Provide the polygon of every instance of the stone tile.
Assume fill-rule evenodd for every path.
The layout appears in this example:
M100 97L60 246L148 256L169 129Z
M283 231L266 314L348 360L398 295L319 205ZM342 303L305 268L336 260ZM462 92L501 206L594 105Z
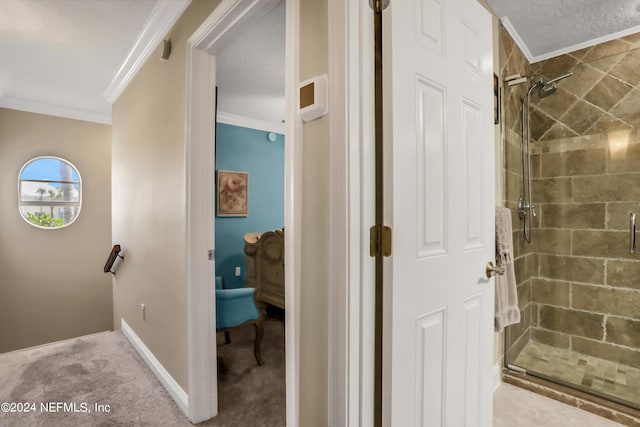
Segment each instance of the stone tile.
M519 198L522 193L522 175L508 171L507 171L505 175L505 192L506 200L516 203L517 207L517 202ZM515 228L516 223L514 220L513 224Z
M506 336L506 343L507 347L506 356L505 356L507 360L515 360L518 355L527 344L530 340L530 334L528 329L520 335L512 337L513 339L509 338L509 330L513 328L516 325L512 325L507 328Z
M551 117L537 108L533 107L530 114L530 132L532 140L537 140L541 138L552 126L556 121Z
M544 98L537 104L537 108L544 112L548 115L557 120L562 116L578 101L578 97L562 88L559 87L555 95Z
M597 286L572 284L572 307L576 309L589 311L594 313L598 313L614 315L632 318L637 318L639 314L638 309L640 306L640 292L633 290L618 288L609 288Z
M633 48L637 48L640 47L640 32L638 32L621 38L621 41L622 40L630 44Z
M544 329L536 328L531 328L531 338L533 341L545 344L550 345L557 348L570 348L570 336L562 333L557 332Z
M607 334L606 342L618 344L640 349L640 320L636 320L613 317L609 317L606 322Z
M516 283L522 283L530 278L524 273L526 272L525 267L525 257L521 257L514 260L514 269L516 281Z
M525 267L527 274L531 277L537 277L539 272L539 258L538 254L534 253L528 253L525 258ZM529 244L528 246L529 250L531 250Z
M624 97L630 92L633 86L627 83L624 83L618 79L613 78L607 75L602 78L584 97L586 100L606 111L608 111ZM636 74L638 74L636 68Z
M625 118L630 116L633 117L637 116L640 111L640 90L634 88L628 95L613 108L610 111L611 114L620 119L624 120Z
M628 232L614 231L603 231L575 230L573 232L572 249L573 255L593 257L612 258L635 258L629 252L629 236Z
M532 248L534 252L541 253L550 254L571 255L571 230L547 229L537 229L532 237L531 242Z
M540 327L542 328L567 334L601 340L604 335L602 323L603 319L602 315L544 305L540 305Z
M549 177L602 174L606 171L607 149L590 149L588 150L577 150L542 154L542 173L541 178Z
M540 277L575 282L600 284L604 282L604 259L579 258L567 256L549 255L543 255L539 255L540 263Z
M542 141L546 141L559 139L568 138L579 136L576 132L569 128L561 122L554 123L540 139Z
M586 101L580 100L569 109L560 119L564 124L579 134L584 134L589 128L603 116L605 112L597 108Z
M583 229L603 229L605 226L605 216L606 208L604 203L598 203L570 204L567 203L563 204L542 204L539 209L541 213L543 227L558 228Z
M517 285L517 289L518 299L518 305L521 311L531 302L531 280L528 280L523 283Z
M522 173L522 152L520 146L520 141L517 145L510 143L506 144L505 149L506 153L505 158L506 162L505 166L508 171L511 171L521 175Z
M607 72L618 64L627 54L627 52L623 52L618 54L603 58L594 60L584 61L586 63L604 72Z
M607 277L606 284L610 286L640 290L640 261L607 260Z
M531 155L531 164L532 178L539 178L541 175L541 155L539 154L534 154L536 155Z
M570 296L571 290L570 283L561 281L538 278L531 279L532 298L534 302L541 304L554 305L569 308L570 306Z
M588 64L578 64L572 70L574 75L569 78L564 80L560 83L563 89L580 97L583 97L601 78L605 76L605 73Z
M531 303L530 306L531 307L529 311L529 323L531 327L537 327L539 324L538 314L539 310L539 305L536 303Z
M611 132L626 130L632 130L634 126L627 122L619 119L615 117L609 113L605 113L595 124L593 124L589 131L595 133L603 133L605 138Z
M570 55L561 55L543 61L538 64L537 72L545 77L545 81L556 77L569 71L578 63L578 59Z
M629 142L623 155L616 155L613 153L608 159L608 168L609 172L636 172L640 171L640 144ZM628 139L632 139L631 134Z
M607 214L606 228L609 230L619 230L628 232L630 221L630 213L636 213L639 220L640 220L640 202L612 202L607 204L606 210ZM640 227L640 221L638 223L638 227ZM640 235L637 236L640 240Z
M571 178L550 178L546 179L532 179L532 189L535 196L534 204L539 203L568 202L572 201L572 183Z
M624 174L597 176L579 177L573 178L573 199L577 202L594 202L617 201L627 201L640 200L640 173L628 173Z
M630 84L636 86L640 84L640 74L638 71L638 65L640 62L640 49L635 49L628 52L610 71L611 74Z
M602 43L594 46L582 59L583 62L589 62L606 58L619 54L626 52L631 48L629 44L617 39L608 42Z
M607 360L632 366L640 369L640 351L635 351L604 343L578 337L572 337L572 346L573 350L589 355L606 359Z

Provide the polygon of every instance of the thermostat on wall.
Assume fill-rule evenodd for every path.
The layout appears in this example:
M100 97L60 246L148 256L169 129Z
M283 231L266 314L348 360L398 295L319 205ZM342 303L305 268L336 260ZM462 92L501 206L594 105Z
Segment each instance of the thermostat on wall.
M328 110L327 99L327 74L323 75L320 75L300 83L299 86L299 113L302 119L306 122L313 120L327 114Z

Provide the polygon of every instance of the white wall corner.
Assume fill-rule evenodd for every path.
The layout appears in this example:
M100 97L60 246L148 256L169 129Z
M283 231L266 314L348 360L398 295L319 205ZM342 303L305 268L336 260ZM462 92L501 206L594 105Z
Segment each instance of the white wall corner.
M153 52L156 47L181 16L191 2L191 0L159 0L137 39L133 45L125 60L116 73L103 95L110 104L114 103L138 71Z
M150 350L127 323L124 319L121 319L121 329L123 333L128 340L174 400L178 406L187 417L189 413L188 404L189 400L187 394L158 360Z

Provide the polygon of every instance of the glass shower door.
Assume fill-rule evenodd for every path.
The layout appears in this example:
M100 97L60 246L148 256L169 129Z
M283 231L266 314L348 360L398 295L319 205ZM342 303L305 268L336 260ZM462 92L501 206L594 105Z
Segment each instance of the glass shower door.
M506 180L505 203L513 212L515 265L522 318L520 324L508 327L505 333L505 365L513 367L640 409L640 251L631 254L630 214L640 214L640 140L638 130L640 122L640 52L637 37L620 39L613 55L611 44L600 45L531 65L528 73L548 79L571 70L574 76L557 84L557 92L552 96L532 98L530 107L531 145L532 202L536 207L530 244L524 241L522 223L517 214L517 198L523 182L518 154L522 143L522 133L514 126L509 127L509 104L505 112Z

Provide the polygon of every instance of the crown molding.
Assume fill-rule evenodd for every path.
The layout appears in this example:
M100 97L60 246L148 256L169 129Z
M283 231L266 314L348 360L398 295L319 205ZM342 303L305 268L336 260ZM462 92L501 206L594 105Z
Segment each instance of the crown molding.
M10 109L65 118L97 123L111 125L111 110L109 106L109 113L85 110L78 108L69 107L42 103L30 100L19 98L4 96L0 98L0 107Z
M160 0L154 8L148 20L127 56L125 60L116 73L111 82L103 94L103 97L111 104L113 104L152 53L160 42L166 35L189 5L192 0Z
M573 52L617 39L640 32L640 26L636 26L631 28L621 31L573 45L568 47L544 54L533 57L531 63L539 62L548 59Z
M285 133L285 123L275 123L258 119L256 119L218 111L217 114L217 122L236 126L276 133L283 134Z

